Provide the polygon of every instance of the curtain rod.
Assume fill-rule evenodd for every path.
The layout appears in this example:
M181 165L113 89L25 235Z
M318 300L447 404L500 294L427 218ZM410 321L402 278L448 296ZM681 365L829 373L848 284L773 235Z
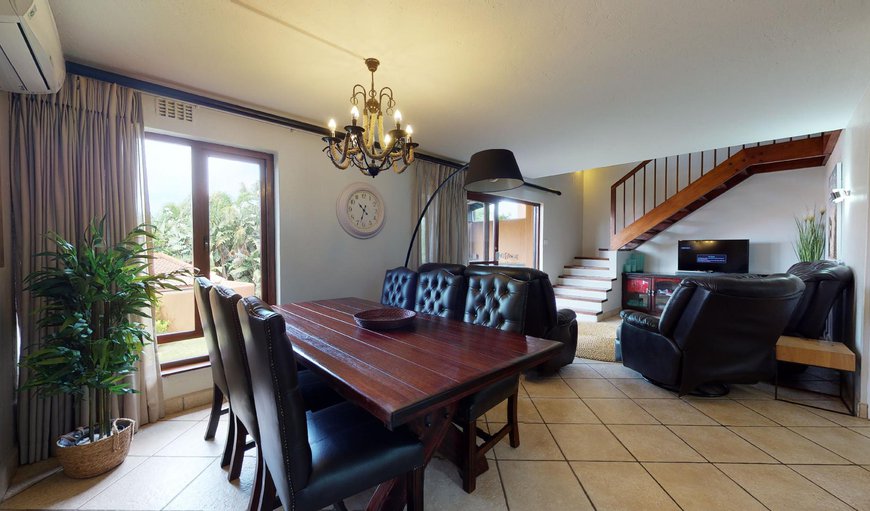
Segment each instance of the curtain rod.
M329 129L280 115L248 107L202 95L109 71L70 61L66 61L66 72L124 86L148 93L194 104L205 107L283 126L294 129L324 136L330 135ZM462 163L415 151L416 158L434 163L456 168L462 167Z

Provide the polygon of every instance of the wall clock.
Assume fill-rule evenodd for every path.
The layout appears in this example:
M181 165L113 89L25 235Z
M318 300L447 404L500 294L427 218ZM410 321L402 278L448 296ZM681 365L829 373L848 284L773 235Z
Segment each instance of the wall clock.
M382 196L374 187L366 183L357 182L350 185L339 195L336 205L336 212L341 227L349 234L357 238L370 238L378 234L383 227L385 220L385 204Z

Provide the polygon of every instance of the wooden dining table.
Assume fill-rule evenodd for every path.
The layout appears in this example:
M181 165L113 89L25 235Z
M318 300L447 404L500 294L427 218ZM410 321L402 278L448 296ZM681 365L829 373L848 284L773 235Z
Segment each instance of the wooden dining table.
M426 464L437 449L456 463L459 432L451 423L460 399L502 379L517 375L555 355L563 346L558 342L474 325L441 317L418 314L407 328L380 331L361 328L354 322L353 314L365 310L385 307L379 303L357 298L339 298L286 304L274 307L285 319L287 333L299 361L318 374L347 400L369 412L391 430L408 426L424 444ZM404 477L380 484L367 506L369 510L400 509L404 506ZM487 460L482 456L476 473L487 470Z

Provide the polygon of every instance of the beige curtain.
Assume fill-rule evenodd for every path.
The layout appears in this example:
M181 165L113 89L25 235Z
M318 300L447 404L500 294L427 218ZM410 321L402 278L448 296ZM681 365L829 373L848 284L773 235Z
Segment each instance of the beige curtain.
M409 264L413 269L426 262L435 262L467 264L468 250L467 202L464 186L464 173L460 173L450 179L439 192L428 209L419 233L416 246ZM412 203L414 213L414 222L428 200L442 182L456 170L456 168L418 160L415 164L414 173L414 193Z
M106 216L107 237L117 241L146 217L143 153L144 131L140 93L123 87L69 74L62 90L52 95L12 95L10 122L10 153L12 173L13 244L15 271L15 295L21 333L22 351L40 345L40 338L32 312L36 305L30 295L22 290L22 279L43 262L33 255L47 248L43 235L52 230L71 240L79 239L92 218ZM18 408L20 463L30 463L50 457L55 438L79 425L69 395L43 399L28 391L20 394ZM120 415L135 419L141 424L158 419L162 413L162 391L155 346L150 345L143 355L133 383L140 393L123 397L114 404ZM27 379L27 370L21 370L20 383Z

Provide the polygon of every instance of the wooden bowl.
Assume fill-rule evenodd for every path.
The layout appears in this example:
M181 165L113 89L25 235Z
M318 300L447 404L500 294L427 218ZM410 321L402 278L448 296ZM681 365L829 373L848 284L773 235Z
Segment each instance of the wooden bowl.
M408 326L412 324L417 312L399 308L389 307L362 311L357 313L353 316L356 323L363 328L375 330L385 330L396 329Z

